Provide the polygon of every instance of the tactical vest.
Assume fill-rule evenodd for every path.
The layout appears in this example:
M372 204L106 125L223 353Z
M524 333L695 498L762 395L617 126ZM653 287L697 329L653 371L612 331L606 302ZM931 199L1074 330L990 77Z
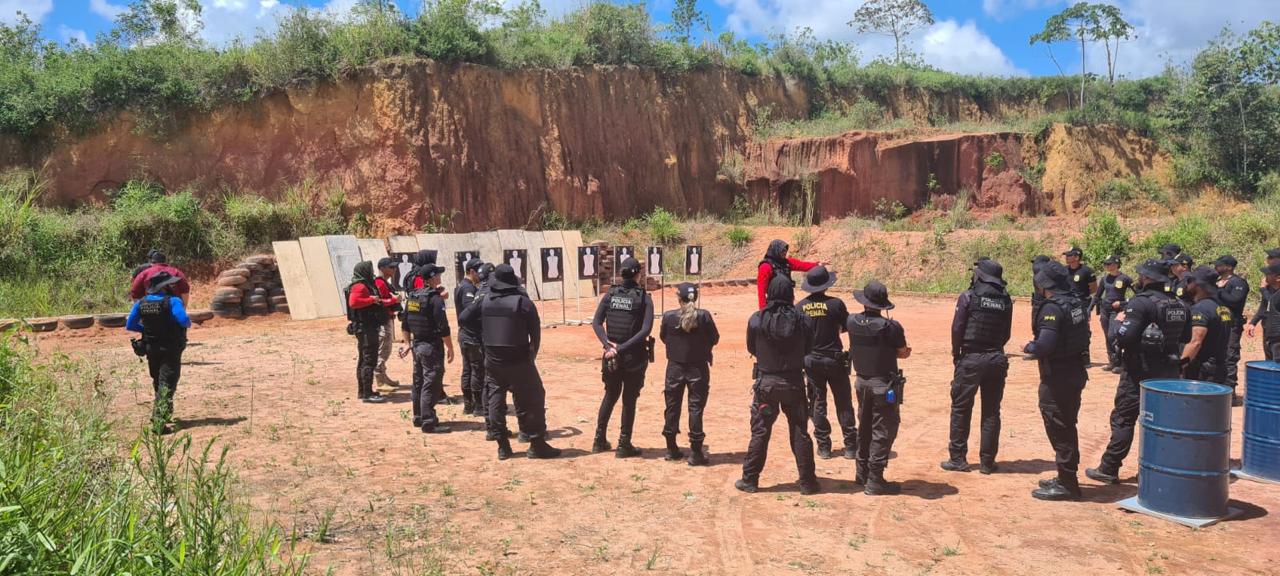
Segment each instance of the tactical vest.
M347 305L347 317L349 321L366 326L376 326L386 322L390 317L385 307L375 302L374 304L360 309L354 309ZM373 297L379 298L380 295L375 285L370 284L365 286ZM344 303L349 303L351 290L356 284L351 284L344 290Z
M1058 342L1055 351L1049 356L1055 359L1059 358L1080 357L1089 347L1091 335L1088 320L1088 313L1084 306L1079 299L1065 295L1055 295L1046 300L1054 303L1062 310L1065 317L1059 320Z
M523 297L518 291L499 293L491 293L482 302L482 340L485 347L527 347L529 343L529 335L525 320L519 312L519 305Z
M766 373L792 373L803 370L806 349L808 344L803 332L798 333L796 337L783 340L774 340L769 338L762 328L760 329L756 347L757 366L760 371ZM793 309L791 313L796 315L795 321L803 323L804 319L800 312ZM762 321L764 312L758 312Z
M847 326L850 340L850 357L854 370L859 377L866 378L888 377L894 374L898 368L897 363L897 350L889 343L890 321L884 318L857 313L851 316Z
M1263 295L1265 306L1265 310L1263 314L1263 329L1264 337L1270 339L1280 337L1280 291L1272 291L1268 288L1264 288Z
M667 313L669 327L666 333L665 349L668 360L683 363L692 363L696 364L709 362L711 348L706 326L710 319L703 311L699 311L699 325L691 332L686 332L679 327L679 311L673 311Z
M139 318L143 326L143 335L145 339L161 342L183 341L186 337L186 329L179 324L172 314L171 296L166 296L161 300L154 300L145 298L139 302Z
M442 337L440 328L437 324L435 313L443 304L438 292L435 288L426 288L412 291L407 294L405 302L405 325L415 340L420 341L434 340Z
M606 333L609 340L616 343L622 343L632 338L640 329L643 324L643 316L645 312L644 300L645 292L639 285L619 285L611 288L608 294L607 308L605 317Z
M758 265L768 264L770 265L774 276L782 276L790 280L791 278L790 262L784 259L781 263L767 258L760 261ZM765 286L769 285L766 281Z
M1144 326L1138 351L1145 359L1151 371L1177 366L1177 357L1190 316L1185 303L1160 291L1145 291L1134 298L1143 298L1151 300L1155 308L1155 316L1148 325Z
M967 322L963 336L963 347L966 352L993 352L1002 350L1012 325L1012 300L1004 290L996 288L984 283L978 283L970 293Z

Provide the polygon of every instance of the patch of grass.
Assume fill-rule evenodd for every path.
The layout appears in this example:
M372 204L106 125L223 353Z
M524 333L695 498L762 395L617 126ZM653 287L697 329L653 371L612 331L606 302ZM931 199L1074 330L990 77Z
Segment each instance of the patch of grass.
M754 239L754 234L750 229L739 226L735 226L726 231L726 237L733 248L742 248L747 246Z

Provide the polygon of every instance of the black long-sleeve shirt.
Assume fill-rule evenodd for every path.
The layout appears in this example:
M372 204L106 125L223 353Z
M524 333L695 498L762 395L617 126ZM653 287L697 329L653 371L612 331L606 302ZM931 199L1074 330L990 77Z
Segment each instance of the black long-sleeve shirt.
M1250 289L1248 283L1243 277L1234 274L1228 278L1226 283L1218 292L1218 301L1224 306L1231 310L1235 322L1240 323L1244 321L1244 311L1248 294Z
M1273 310L1272 303L1277 291L1268 286L1264 285L1260 291L1260 301L1257 310L1249 322L1252 325L1256 325L1264 320L1266 313Z

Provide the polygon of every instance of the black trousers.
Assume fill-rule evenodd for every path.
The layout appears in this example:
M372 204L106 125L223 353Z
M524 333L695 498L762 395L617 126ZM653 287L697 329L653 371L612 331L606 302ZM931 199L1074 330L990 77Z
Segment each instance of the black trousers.
M794 375L762 375L754 385L751 409L751 436L743 465L743 478L751 482L757 482L765 465L773 426L780 412L786 417L791 448L795 458L800 482L806 483L816 482L813 442L807 430L808 422L806 411L807 406L802 375L798 370Z
M887 394L890 388L890 380L886 378L868 378L857 377L855 386L858 402L859 425L861 432L858 438L857 467L859 471L867 471L874 475L882 474L887 464L900 424L900 408L897 402L892 403L888 402Z
M1039 406L1044 423L1046 434L1055 454L1055 461L1059 480L1065 486L1073 488L1078 486L1078 470L1080 458L1077 425L1082 393L1088 379L1086 367L1082 359L1041 360L1039 364L1040 377L1039 396Z
M154 397L152 417L152 425L158 429L171 420L173 399L181 374L181 366L182 356L185 349L185 343L172 343L162 346L151 342L148 346L147 357L150 376L152 378Z
M1225 385L1229 386L1237 389L1239 377L1239 367L1241 356L1241 340L1244 329L1244 321L1236 320L1231 324L1229 332L1229 340L1226 356L1226 380Z
M486 388L485 379L485 357L483 344L460 344L462 360L461 381L461 387L464 397L464 403L468 406L482 407L486 406L485 393Z
M1216 364L1216 358L1206 362L1198 362L1193 359L1186 365L1183 375L1185 379L1217 383L1221 384L1225 382L1225 366L1220 366Z
M818 448L829 451L832 447L831 424L827 416L827 393L829 388L835 405L836 415L841 428L843 445L851 449L857 447L858 435L856 416L854 410L849 372L842 362L835 359L816 355L810 355L805 358L805 372L810 416L814 427L813 435Z
M1266 360L1275 360L1279 355L1277 353L1280 349L1280 337L1264 337L1264 347L1263 345L1264 356Z
M1179 378L1180 374L1177 366L1169 363L1144 372L1141 368L1141 361L1131 357L1126 357L1124 370L1121 374L1114 401L1114 405L1110 417L1111 437L1100 462L1100 471L1112 475L1117 475L1132 446L1135 426L1140 412L1140 382L1153 378Z
M605 394L599 408L596 438L606 437L608 424L615 406L620 397L623 405L620 426L619 443L629 443L632 435L636 414L637 401L644 384L645 373L647 368L647 363L638 369L627 370L621 369L615 372L602 368L602 379L605 386Z
M981 393L981 435L979 456L981 462L989 464L994 463L998 452L1001 423L1000 410L1009 366L1007 356L1001 352L966 353L956 362L951 391L951 409L949 455L952 461L966 461L971 420L976 397Z
M379 352L380 338L377 326L359 327L356 334L358 355L356 371L358 388L357 399L363 399L373 395L373 387L375 371L379 360Z
M689 438L691 442L702 443L706 437L703 428L703 413L709 394L709 366L705 363L683 363L675 361L668 361L664 389L665 409L663 435L672 438L680 433L679 423L685 390L688 390L688 408Z
M444 367L443 344L439 338L432 340L416 340L412 342L413 358L413 382L411 392L415 426L427 429L437 426L439 421L435 406L445 398L443 385Z
M491 361L486 364L486 387L487 423L491 439L504 438L508 435L507 420L507 393L511 394L515 407L519 430L524 433L532 440L546 438L545 401L545 388L535 365L531 359L515 363L495 363Z
M1117 366L1121 365L1121 356L1119 350L1115 345L1114 336L1110 330L1112 322L1120 311L1111 309L1109 302L1102 302L1099 317L1100 325L1105 338L1108 359L1110 366Z

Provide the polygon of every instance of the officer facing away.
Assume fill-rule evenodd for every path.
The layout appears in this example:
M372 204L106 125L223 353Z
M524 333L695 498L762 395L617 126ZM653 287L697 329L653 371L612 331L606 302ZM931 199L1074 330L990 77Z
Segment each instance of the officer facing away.
M1275 274L1270 273L1271 267L1280 264L1280 248L1271 248L1267 253L1267 265L1262 267L1262 287L1258 304L1258 310L1249 321L1248 332L1249 338L1253 338L1257 333L1257 325L1262 323L1262 355L1269 360L1275 360L1276 356L1272 350L1280 341L1280 315L1271 320L1272 326L1263 323L1274 312L1280 312L1280 301L1276 301L1276 294L1280 292L1277 288Z
M1235 274L1237 261L1232 255L1223 255L1214 264L1220 278L1217 284L1219 288L1218 301L1232 312L1232 322L1229 328L1229 337L1227 357L1226 380L1224 384L1238 391L1238 371L1240 359L1240 340L1244 330L1245 319L1244 312L1250 287L1244 278ZM1233 391L1233 406L1241 406L1241 396Z
M1113 335L1110 327L1114 319L1124 308L1127 302L1127 293L1133 290L1133 279L1120 271L1121 259L1113 255L1104 260L1104 265L1106 273L1099 285L1096 297L1100 326L1106 342L1108 364L1102 369L1118 374L1121 370L1121 360L1119 350L1115 347Z
M1264 355L1267 360L1274 360L1280 356L1280 308L1280 249L1276 249L1277 256L1273 259L1268 251L1268 265L1261 268L1264 278L1264 284L1261 293L1261 301L1248 329L1248 334L1251 338L1255 336L1255 326L1262 322L1263 332Z
M418 272L426 287L410 290L407 294L402 320L402 329L411 344L413 359L413 385L411 393L415 426L425 433L448 433L452 429L441 425L435 407L444 397L443 381L446 358L450 364L454 358L450 329L445 310L446 303L439 288L441 283L440 274L446 270L442 267L428 264Z
M135 303L127 319L126 330L141 333L155 397L151 421L155 433L166 433L172 431L168 425L172 412L172 402L181 373L181 360L187 341L187 329L192 325L181 298L174 295L173 289L182 279L165 271L160 271L150 276L146 295Z
M464 396L463 414L484 416L486 412L484 396L485 381L483 344L479 325L466 325L459 322L458 337L462 360L461 388ZM484 262L476 257L464 262L465 276L458 284L454 298L455 311L459 318L463 311L474 302L480 291L480 269L484 266Z
M1218 273L1206 266L1202 266L1186 276L1188 281L1186 289L1196 301L1190 309L1190 336L1181 356L1184 378L1222 384L1226 377L1226 358L1229 328L1232 318L1230 310L1216 301Z
M1052 501L1080 499L1081 494L1077 476L1079 457L1077 425L1082 393L1088 379L1086 368L1087 362L1083 354L1090 344L1088 313L1084 305L1073 293L1069 271L1060 263L1048 263L1034 277L1035 290L1045 296L1045 303L1039 313L1038 322L1040 329L1034 340L1024 347L1024 352L1038 361L1040 379L1039 392L1039 405L1047 436L1054 451L1057 470L1057 477L1041 480L1038 489L1032 492L1033 498Z
M1110 418L1111 438L1097 468L1086 469L1086 477L1107 484L1119 483L1119 470L1132 445L1135 425L1140 411L1140 382L1153 378L1180 378L1180 351L1182 335L1188 324L1189 312L1185 304L1164 292L1165 284L1170 282L1168 262L1149 260L1137 267L1140 287L1138 292L1129 302L1117 325L1113 324L1117 344L1123 352L1123 367Z
M1038 335L1038 322L1040 317L1039 312L1045 301L1045 297L1037 290L1033 290L1031 297L1032 314L1031 315L1031 329L1033 336ZM1053 260L1048 255L1039 255L1034 257L1031 263L1033 277L1040 272L1041 268Z
M486 398L488 414L489 437L498 443L498 460L506 460L512 456L506 420L506 403L508 390L512 394L520 430L528 436L530 444L526 456L531 459L556 458L562 452L546 442L545 390L535 363L540 344L540 320L536 307L521 288L511 265L503 264L496 267L485 284L487 289L466 308L459 320L460 324L481 321L485 355Z
M893 494L899 491L898 485L885 480L883 475L899 426L904 379L897 362L910 356L911 348L907 345L903 328L897 321L883 317L881 313L895 308L889 299L887 289L882 283L872 280L863 290L854 292L854 299L865 307L863 312L851 315L846 325L849 335L852 367L857 376L855 386L858 402L859 426L858 448L855 483L864 486L864 493L868 495Z
M949 459L941 463L941 468L950 471L968 472L967 452L971 418L976 397L981 392L981 422L980 471L984 474L995 473L1001 423L1000 408L1009 367L1004 348L1011 335L1013 303L1006 290L1002 266L994 260L983 258L975 262L971 287L958 297L951 332L951 349L955 369L951 390L952 405L950 430Z
M710 369L713 348L719 343L719 334L711 313L697 307L699 287L690 283L681 283L676 290L681 308L664 313L660 327L660 338L664 344L668 361L664 388L665 406L665 423L663 433L667 443L667 461L679 461L683 456L676 443L684 391L688 389L689 433L691 453L688 459L689 466L701 466L709 464L704 451L703 411L708 398Z
M635 457L641 453L631 442L638 397L643 386L649 360L647 347L653 324L654 306L651 298L635 279L641 267L635 258L626 258L621 265L622 284L613 286L601 299L593 319L593 328L604 349L602 361L602 379L605 386L605 393L599 409L597 427L592 451L597 453L609 450L610 446L606 438L608 423L615 405L621 396L623 404L619 439L616 454L618 458Z
M848 310L844 302L839 298L828 295L826 291L837 282L837 274L823 266L817 266L807 273L801 288L811 294L796 305L811 319L812 332L809 352L804 363L811 418L813 422L818 456L824 459L832 458L831 425L827 417L827 392L829 387L834 401L837 418L842 432L843 455L846 459L855 460L858 441L856 415L853 407L849 362L840 334L847 331Z
M811 320L794 306L794 283L786 276L776 275L770 279L766 294L767 306L750 317L747 329L747 351L755 357L753 396L751 408L751 437L743 464L743 476L735 482L735 489L749 493L757 493L759 476L765 465L773 425L780 412L786 417L791 448L797 464L800 492L806 495L815 494L821 490L816 476L812 440L808 432L803 373L804 361L810 345Z
M391 379L387 373L387 362L391 355L394 341L394 317L402 308L392 288L392 280L396 274L398 262L386 256L378 261L377 266L379 274L375 279L375 284L387 310L386 319L383 325L379 327L379 350L378 361L375 371L375 380L378 385L392 389L399 388L399 383Z

